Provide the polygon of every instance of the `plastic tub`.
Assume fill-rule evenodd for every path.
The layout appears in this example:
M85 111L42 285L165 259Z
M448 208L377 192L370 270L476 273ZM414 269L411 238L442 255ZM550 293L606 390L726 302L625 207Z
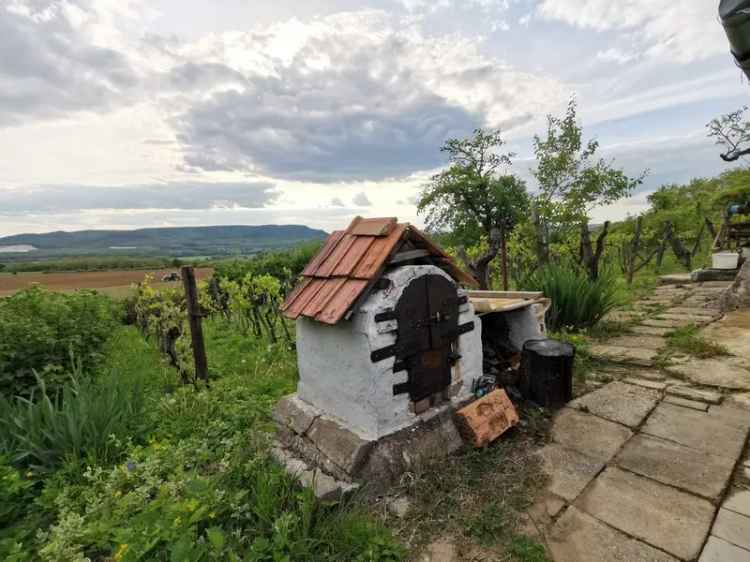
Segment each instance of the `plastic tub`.
M728 270L737 269L738 265L739 257L738 253L728 252L714 253L712 257L713 261L713 269L717 269Z

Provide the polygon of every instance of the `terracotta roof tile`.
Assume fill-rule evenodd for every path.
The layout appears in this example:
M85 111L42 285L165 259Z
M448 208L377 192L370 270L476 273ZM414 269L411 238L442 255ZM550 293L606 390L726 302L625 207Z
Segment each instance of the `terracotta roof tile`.
M399 224L395 218L382 218L364 219L357 216L345 231L336 231L331 234L323 247L304 269L303 278L282 306L283 314L293 319L303 316L328 324L334 324L341 320L384 272L389 260L407 238L429 251L435 264L443 268L457 281L470 285L476 284L473 278L458 268L448 256L417 229L407 224Z

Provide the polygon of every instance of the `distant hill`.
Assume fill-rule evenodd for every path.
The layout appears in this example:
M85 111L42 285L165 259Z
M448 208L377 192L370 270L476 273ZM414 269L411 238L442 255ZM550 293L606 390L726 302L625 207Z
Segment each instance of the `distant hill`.
M0 255L6 258L38 259L42 257L92 255L160 255L164 256L245 255L268 249L280 249L304 242L324 239L328 235L323 231L300 225L277 225L243 226L178 227L174 228L149 228L134 230L89 230L70 232L61 231L39 234L24 234L0 237ZM30 247L35 249L18 254L18 248Z

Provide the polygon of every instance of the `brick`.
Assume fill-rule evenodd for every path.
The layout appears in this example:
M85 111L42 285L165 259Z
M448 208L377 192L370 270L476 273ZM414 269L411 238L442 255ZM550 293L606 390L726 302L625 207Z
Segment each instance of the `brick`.
M488 394L456 412L456 421L462 436L475 447L481 447L490 443L519 422L519 418L515 408L504 390L498 389Z

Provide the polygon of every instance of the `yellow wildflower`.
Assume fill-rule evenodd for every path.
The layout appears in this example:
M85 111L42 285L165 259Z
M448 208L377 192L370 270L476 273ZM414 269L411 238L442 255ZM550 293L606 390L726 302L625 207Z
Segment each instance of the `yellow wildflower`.
M127 550L128 550L129 546L128 544L120 544L117 549L113 556L114 560L118 561L121 560Z

